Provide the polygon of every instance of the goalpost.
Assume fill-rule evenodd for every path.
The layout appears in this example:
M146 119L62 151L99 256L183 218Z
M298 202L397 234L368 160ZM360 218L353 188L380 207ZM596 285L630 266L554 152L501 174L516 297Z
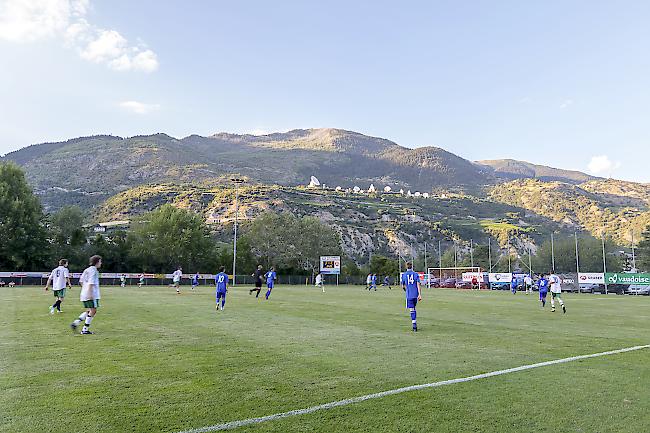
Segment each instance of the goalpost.
M429 288L433 285L437 285L443 288L445 283L450 284L453 282L454 284L459 281L465 281L470 282L475 275L479 282L482 282L484 273L481 269L481 267L475 266L462 266L460 267L431 267L427 268L427 276L426 281ZM465 280L463 279L463 275L465 275Z

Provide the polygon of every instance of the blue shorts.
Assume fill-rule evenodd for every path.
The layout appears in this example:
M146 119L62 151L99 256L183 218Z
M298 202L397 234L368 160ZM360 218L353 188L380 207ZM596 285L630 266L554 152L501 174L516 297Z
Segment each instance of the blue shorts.
M540 291L539 294L539 299L541 300L546 298L548 292L546 291Z
M407 299L406 304L407 308L415 308L416 306L418 301L417 298L413 298L411 299Z
M274 283L270 282L272 283L267 283L267 287L268 289L272 289L274 287Z
M216 299L220 299L221 297L225 298L226 296L226 292L224 291L217 291L216 294Z

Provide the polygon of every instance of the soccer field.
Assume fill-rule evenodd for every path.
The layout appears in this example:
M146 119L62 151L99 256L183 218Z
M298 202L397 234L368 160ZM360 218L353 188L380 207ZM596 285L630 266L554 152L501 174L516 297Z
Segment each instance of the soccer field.
M396 388L458 378L550 360L650 344L650 297L565 295L568 314L541 309L534 294L424 289L424 301L418 305L419 333L413 333L401 289L368 292L357 286L328 287L324 294L314 287L277 286L269 301L248 295L248 288L230 289L225 311L215 312L213 288L203 286L192 292L187 286L179 296L169 287L102 287L101 307L91 327L95 336L72 335L68 325L81 311L78 287L70 291L63 306L64 314L48 315L52 294L33 287L1 289L0 432L177 432L298 409ZM234 428L235 432L641 432L650 427L650 349L642 349L378 398L335 408Z

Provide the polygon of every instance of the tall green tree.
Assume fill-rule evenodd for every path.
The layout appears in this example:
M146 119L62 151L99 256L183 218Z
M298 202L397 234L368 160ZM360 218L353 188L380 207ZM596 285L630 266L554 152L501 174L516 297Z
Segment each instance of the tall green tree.
M644 271L650 272L650 225L645 230L642 235L642 239L639 243L637 247L636 254L636 258L637 268Z
M314 274L319 272L320 264L320 256L327 255L342 255L341 240L339 233L315 217L303 217L299 222L299 227L297 243L299 249L298 262L301 268Z
M138 264L140 268L148 272L170 272L177 266L182 266L187 273L196 271L205 272L213 271L211 264L211 257L216 253L215 245L201 216L192 212L167 204L157 209L144 215L136 224L132 232L133 239L131 247L131 255L133 262Z
M581 272L602 272L603 268L602 241L590 236L582 236L578 238L578 248L579 266ZM570 236L557 239L553 242L555 261L555 270L558 272L576 272L576 250L575 237ZM550 239L540 245L534 258L533 263L533 269L537 272L546 272L551 270L553 261L551 244ZM609 253L617 250L616 246L612 241L608 239L605 244L607 271L618 272L622 270L622 263L621 259L618 255Z
M103 262L102 269L107 272L140 272L144 270L140 268L141 264L130 254L133 246L134 237L130 235L125 231L118 231L107 236L102 234L98 234L91 239L85 249L85 258L97 254L103 256Z
M259 217L243 228L244 234L240 241L242 245L247 244L250 252L257 262L267 268L271 266L289 268L295 265L299 252L298 240L300 236L300 220L291 213L274 213L270 212Z
M342 255L339 234L317 218L311 217L298 217L289 213L268 213L256 219L245 228L242 240L250 245L251 254L261 264L266 267L273 266L289 271L317 273L321 255Z
M375 273L379 275L386 276L396 276L399 271L399 264L397 260L393 258L389 258L380 254L373 254L370 261L369 268L370 272Z
M26 180L22 169L16 164L10 163L0 163L0 269L15 270L26 270L43 269L48 255L48 248L42 208L38 199L33 193Z
M63 208L50 216L49 232L49 236L51 240L52 260L54 262L61 258L68 258L71 269L78 269L87 266L87 261L85 248L87 241L87 229L83 228L84 215L81 209L75 206L69 206Z

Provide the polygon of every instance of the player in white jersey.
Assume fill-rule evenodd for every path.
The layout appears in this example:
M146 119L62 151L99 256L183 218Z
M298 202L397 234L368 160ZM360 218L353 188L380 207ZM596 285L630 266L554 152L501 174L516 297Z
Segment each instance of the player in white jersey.
M61 259L59 262L59 266L52 271L49 276L45 287L45 291L48 291L51 283L54 296L56 299L54 304L50 306L50 314L54 314L55 310L61 313L61 303L63 302L67 288L71 288L68 266L68 259Z
M173 272L173 286L175 287L177 295L178 294L180 294L180 284L182 276L182 268L179 266L177 270Z
M529 274L524 277L524 284L525 286L526 294L528 294L533 292L532 287L533 289L533 280L530 274Z
M323 275L320 273L316 275L315 280L315 286L321 288L323 293L325 292L324 288Z
M80 295L80 300L86 309L70 326L74 333L82 321L84 324L81 334L85 335L94 334L88 329L99 308L100 293L99 282L99 269L102 264L102 259L100 255L95 255L90 258L89 267L85 269L80 279L80 283L82 287Z
M561 278L556 274L554 270L552 270L548 279L549 280L551 296L551 312L555 312L555 299L557 298L561 306L564 314L566 312L566 307L562 299L561 295L562 291L561 284Z

